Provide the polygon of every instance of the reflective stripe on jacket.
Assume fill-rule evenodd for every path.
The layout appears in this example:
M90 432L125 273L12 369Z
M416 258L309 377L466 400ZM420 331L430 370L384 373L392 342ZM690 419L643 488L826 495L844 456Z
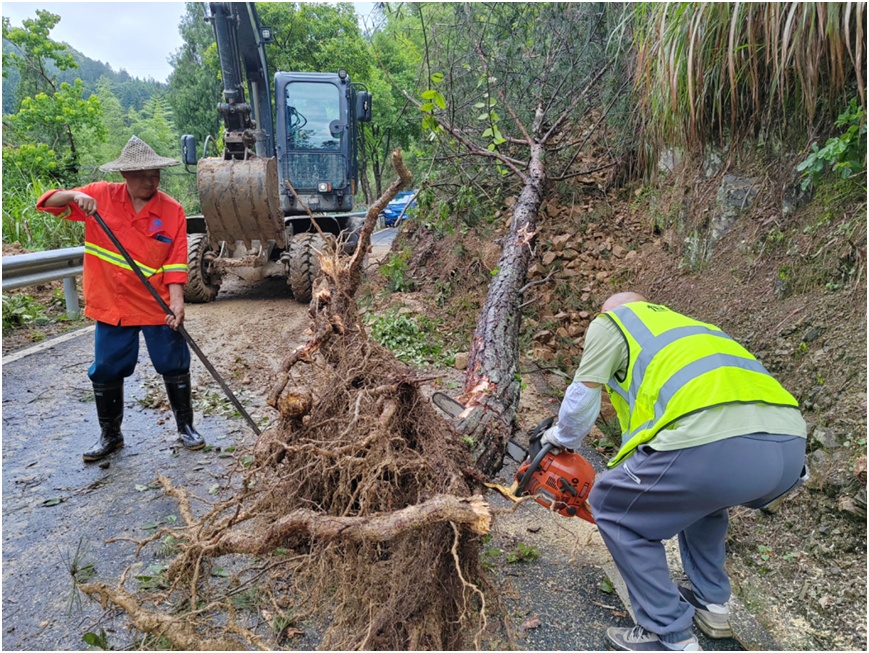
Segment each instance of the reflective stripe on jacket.
M160 190L137 214L134 210L125 183L96 182L76 189L94 198L100 215L166 303L170 302L168 285L187 283L187 248L186 219L181 205ZM86 316L112 325L137 326L165 324L165 313L96 221L87 217L75 203L60 207L46 207L44 203L55 191L49 191L38 200L37 208L65 219L85 222L84 292Z
M773 405L798 407L798 401L779 384L753 355L717 327L697 321L677 313L664 306L641 302L631 302L603 314L614 322L624 336L628 349L628 369L624 379L612 378L606 386L622 427L622 447L608 465L614 466L679 418L704 409L731 403L763 403Z

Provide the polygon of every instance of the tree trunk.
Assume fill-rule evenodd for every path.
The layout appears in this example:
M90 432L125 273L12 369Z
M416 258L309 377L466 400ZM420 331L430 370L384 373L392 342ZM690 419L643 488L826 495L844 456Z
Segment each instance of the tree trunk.
M512 434L520 387L518 376L518 341L520 318L521 291L525 283L545 180L543 145L536 142L531 145L531 157L526 182L514 207L510 231L505 240L497 272L491 285L473 336L463 394L459 401L473 410L456 424L457 430L475 441L474 455L476 468L488 476L493 476L500 470L507 441Z

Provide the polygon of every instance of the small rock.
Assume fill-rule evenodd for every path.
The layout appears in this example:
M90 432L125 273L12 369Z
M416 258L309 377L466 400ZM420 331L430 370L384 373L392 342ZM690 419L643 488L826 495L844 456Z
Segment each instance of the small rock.
M854 462L854 475L865 485L867 482L867 457L865 453Z
M812 435L813 440L819 444L823 448L829 450L841 447L841 444L835 436L835 435L823 429L816 427Z
M807 332L802 338L803 342L809 343L815 340L820 336L824 329L820 327L814 327Z
M542 347L535 347L532 352L534 357L535 357L542 361L549 362L555 359L555 354L550 350L546 348Z
M456 353L455 364L455 369L462 371L467 369L469 354L468 352Z
M544 329L544 330L539 331L532 336L532 339L543 343L547 343L551 341L553 337L552 331Z
M108 460L103 460L97 465L101 469L108 469L110 466L110 461Z

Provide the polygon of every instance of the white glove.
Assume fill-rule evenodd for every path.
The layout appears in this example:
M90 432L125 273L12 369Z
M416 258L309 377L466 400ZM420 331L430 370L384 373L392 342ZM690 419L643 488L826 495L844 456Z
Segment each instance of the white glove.
M556 454L558 450L565 447L557 440L558 426L556 423L541 434L541 445L548 443L554 447Z

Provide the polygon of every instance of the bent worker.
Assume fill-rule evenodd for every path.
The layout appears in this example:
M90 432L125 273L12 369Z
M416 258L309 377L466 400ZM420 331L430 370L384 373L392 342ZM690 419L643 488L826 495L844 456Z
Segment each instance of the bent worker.
M712 638L732 637L727 604L732 589L724 567L728 508L739 505L762 509L807 479L805 467L806 426L795 400L747 350L716 327L679 314L634 292L615 294L604 303L601 314L590 324L580 365L560 407L558 423L542 435L544 440L560 447L575 448L590 430L600 410L602 384L606 386L622 428L622 446L590 493L589 501L597 526L625 582L637 622L636 627L607 629L607 644L616 651L701 650L691 628L692 617L701 630ZM677 536L686 579L671 581L662 540Z
M93 385L101 436L95 446L82 455L86 462L100 460L124 445L121 427L124 410L124 379L133 373L138 359L139 333L143 333L152 363L164 380L182 444L187 449L196 450L205 446L205 441L193 426L189 347L177 329L184 321L183 285L187 282L187 242L185 214L180 204L158 189L162 169L181 164L176 160L160 156L142 140L133 135L117 159L101 166L99 170L120 172L125 183L96 182L70 190L50 190L38 199L37 208L67 219L85 222L84 292L86 316L96 320L94 361L87 372ZM92 216L97 211L169 307L173 315L166 314Z

